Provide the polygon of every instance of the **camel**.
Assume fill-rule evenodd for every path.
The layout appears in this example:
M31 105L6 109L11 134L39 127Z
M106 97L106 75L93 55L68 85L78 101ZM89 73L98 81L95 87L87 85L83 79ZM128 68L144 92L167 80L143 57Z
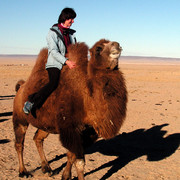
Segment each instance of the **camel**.
M25 134L29 124L33 125L37 130L34 136L34 140L38 150L41 160L41 165L43 173L48 173L52 176L52 171L45 156L43 149L43 142L49 133L58 134L62 145L67 149L67 164L63 172L62 179L71 179L71 173L72 165L74 164L76 168L77 174L79 180L84 180L85 153L85 149L91 145L100 137L107 139L111 138L117 135L126 117L127 91L124 77L118 66L118 60L122 49L118 43L103 39L101 39L89 50L88 46L84 43L77 43L69 47L68 52L68 58L72 61L76 62L76 68L70 70L67 66L64 66L61 72L61 77L57 88L47 99L41 108L36 111L36 118L32 114L26 115L23 111L23 106L29 95L39 90L42 86L46 84L48 80L48 74L44 67L48 56L48 50L45 48L40 51L35 64L29 77L25 82L20 81L16 86L17 93L14 100L13 113L13 124L15 135L15 148L18 154L19 166L19 177L25 177L33 176L25 169L23 158L23 154ZM91 58L88 61L88 49L90 52Z

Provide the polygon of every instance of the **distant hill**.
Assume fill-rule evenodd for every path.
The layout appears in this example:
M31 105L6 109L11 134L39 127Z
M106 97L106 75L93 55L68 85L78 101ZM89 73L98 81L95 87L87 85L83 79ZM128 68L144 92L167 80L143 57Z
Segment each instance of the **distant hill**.
M163 57L154 57L146 56L148 57L144 56L121 56L120 59L127 60L161 60L176 61L180 61L180 58ZM38 56L36 55L28 55L14 54L8 55L10 54L5 55L7 54L0 54L0 58L35 58Z
M10 54L12 55L6 54L8 55L4 54L0 54L0 57L5 57L9 58L7 57L12 58L35 58L38 56L36 55L28 55L14 54Z
M165 60L172 61L170 60L175 61L180 61L180 58L176 58L166 57L154 57L146 56L148 57L144 56L121 56L120 58L124 60Z

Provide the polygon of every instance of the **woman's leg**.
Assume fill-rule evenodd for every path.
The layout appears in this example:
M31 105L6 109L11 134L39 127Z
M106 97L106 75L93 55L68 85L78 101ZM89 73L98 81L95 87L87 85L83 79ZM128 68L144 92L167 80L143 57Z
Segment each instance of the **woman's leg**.
M32 106L39 109L44 103L49 96L57 87L59 82L60 74L60 70L57 68L49 68L47 69L49 78L49 82L36 93L33 95L32 96L32 100L31 98L31 94L29 97L30 102L32 102L35 104Z
M49 68L47 69L49 78L49 82L37 92L29 96L28 98L30 102L26 102L24 107L23 109L26 114L27 114L31 111L32 107L35 111L35 109L39 109L44 103L49 96L57 87L59 82L60 74L60 70L57 68Z

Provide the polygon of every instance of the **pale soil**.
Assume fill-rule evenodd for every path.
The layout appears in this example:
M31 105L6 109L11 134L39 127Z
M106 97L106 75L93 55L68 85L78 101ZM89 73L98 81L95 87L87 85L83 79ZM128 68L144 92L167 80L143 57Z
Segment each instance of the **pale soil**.
M120 62L120 66L125 76L127 83L127 87L129 94L129 98L127 116L126 120L119 133L113 140L105 141L100 139L95 145L88 150L86 157L85 178L88 180L101 180L105 179L114 180L118 179L123 180L176 180L180 179L180 150L179 146L180 138L180 62L160 61L148 61L144 60L128 61L123 58ZM16 82L20 79L26 80L32 69L34 62L34 58L26 59L0 57L0 83L1 87L0 94L0 179L5 180L15 180L19 179L18 174L18 164L17 155L14 148L14 137L12 123L12 117L13 101L15 93L14 89ZM47 179L61 179L62 171L65 166L66 158L65 154L66 150L61 145L58 139L58 135L51 135L45 140L44 149L48 160L55 174L52 177L42 174L40 167L40 159L33 141L33 136L36 129L30 125L26 135L24 155L25 164L27 168L34 176L32 179L42 180ZM76 171L73 167L73 177L76 177Z

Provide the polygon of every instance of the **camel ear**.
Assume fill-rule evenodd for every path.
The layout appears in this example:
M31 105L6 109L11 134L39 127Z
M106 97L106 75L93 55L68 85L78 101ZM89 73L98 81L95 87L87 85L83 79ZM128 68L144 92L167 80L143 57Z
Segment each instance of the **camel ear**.
M109 43L103 43L104 47L105 46Z

